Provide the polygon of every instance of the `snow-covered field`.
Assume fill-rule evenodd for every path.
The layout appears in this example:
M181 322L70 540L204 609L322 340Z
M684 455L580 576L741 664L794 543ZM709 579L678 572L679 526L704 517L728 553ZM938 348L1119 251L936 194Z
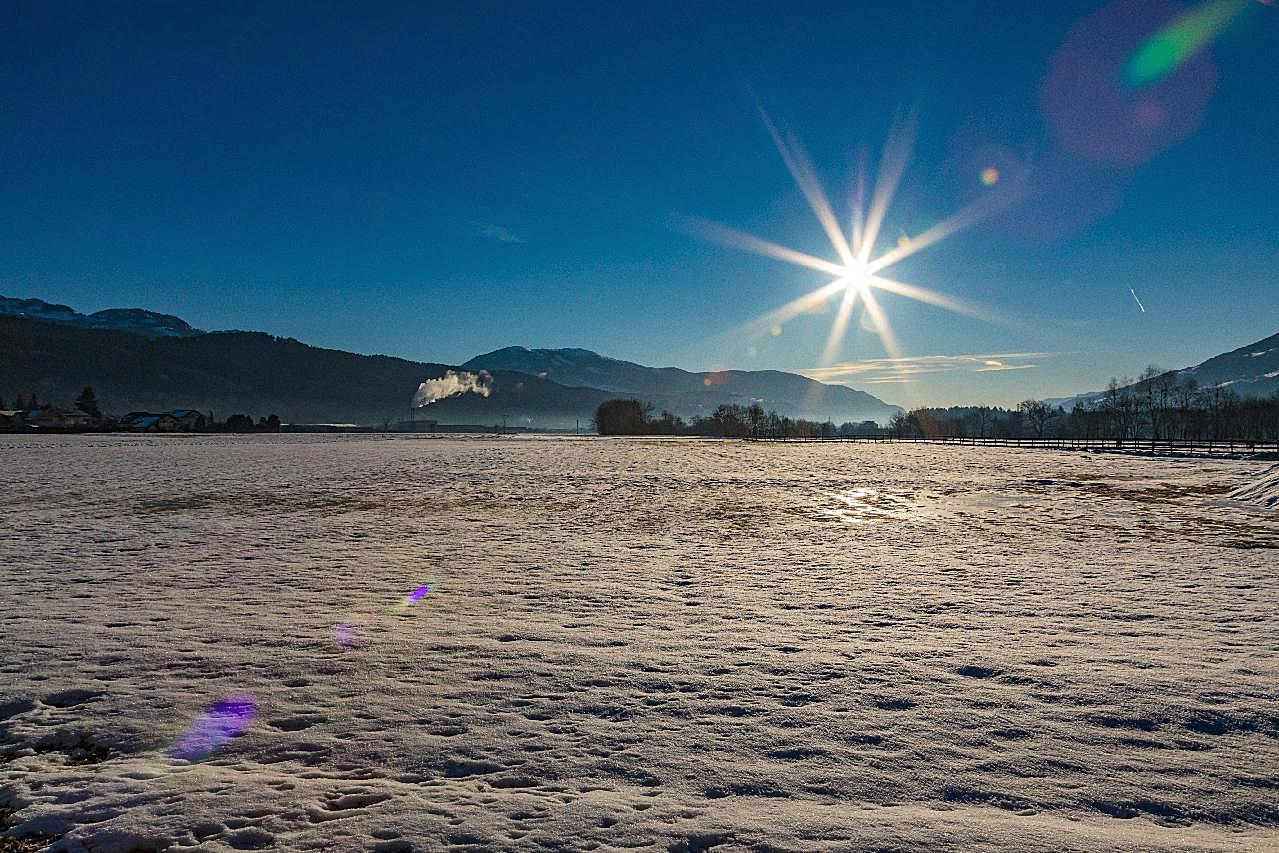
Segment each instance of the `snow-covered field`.
M0 438L0 604L0 821L25 841L0 841L0 850L446 849L895 850L1279 849L1279 515L1220 500L1267 471L1270 463L960 447L602 439L325 436ZM193 736L213 751L201 760L189 750Z

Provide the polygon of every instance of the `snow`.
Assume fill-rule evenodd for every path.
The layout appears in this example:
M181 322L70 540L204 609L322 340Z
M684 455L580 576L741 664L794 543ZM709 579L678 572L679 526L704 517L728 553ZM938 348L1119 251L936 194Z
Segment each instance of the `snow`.
M1275 465L1263 473L1253 481L1245 484L1226 495L1228 501L1260 508L1279 510L1279 465Z
M775 849L1261 850L1279 846L1278 516L1223 506L1218 499L1277 471L1260 462L937 446L624 439L325 436L129 436L0 437L0 457L11 484L0 500L4 606L0 617L0 819L65 851L560 849L752 850ZM216 751L199 761L175 757L190 731L212 732Z

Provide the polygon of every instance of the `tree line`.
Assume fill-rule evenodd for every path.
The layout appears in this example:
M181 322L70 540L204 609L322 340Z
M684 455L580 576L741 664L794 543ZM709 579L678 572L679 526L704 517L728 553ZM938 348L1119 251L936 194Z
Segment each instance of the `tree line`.
M883 434L876 421L846 422L838 426L831 421L819 422L805 419L784 417L773 411L765 411L758 402L745 406L738 404L721 404L710 415L696 417L688 421L667 411L655 414L652 405L636 399L612 399L600 404L593 419L593 426L600 435L677 435L770 438L827 438Z
M921 408L895 416L889 424L889 433L901 437L1053 438L1127 441L1152 440L1215 441L1279 441L1279 392L1263 397L1244 397L1222 385L1199 385L1195 378L1150 366L1137 378L1111 378L1104 393L1078 401L1070 412L1040 400L1026 399L1012 409L985 406Z
M14 410L23 414L34 412L48 415L50 420L57 421L59 412L79 412L88 423L78 426L60 426L52 428L64 431L106 431L135 429L128 416L117 418L104 413L92 387L85 387L75 399L73 410L40 401L37 394L19 395L14 399ZM192 411L197 417L193 422L181 423L175 418L171 431L248 433L253 432L280 432L282 424L278 416L274 414L254 420L248 415L240 413L233 414L224 421L216 421ZM3 431L26 430L26 422L9 420L0 425ZM0 411L9 411L4 399L0 396ZM169 411L158 415L172 417ZM145 417L149 413L131 413ZM51 428L43 425L42 429L47 430Z
M895 415L885 428L872 421L839 424L788 418L759 405L722 404L710 414L687 421L667 411L655 414L652 406L635 399L612 399L598 406L593 425L601 435L690 435L768 438L829 438L861 436L995 438L1055 438L1096 440L1279 441L1279 392L1263 398L1244 397L1222 385L1199 385L1194 377L1149 367L1137 378L1111 378L1104 393L1079 400L1070 412L1041 400L1027 399L1010 408L987 406L922 407Z

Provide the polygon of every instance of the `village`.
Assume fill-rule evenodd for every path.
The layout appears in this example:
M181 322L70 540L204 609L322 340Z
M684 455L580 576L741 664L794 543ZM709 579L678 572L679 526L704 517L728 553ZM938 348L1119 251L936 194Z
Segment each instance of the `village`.
M27 397L19 395L10 409L0 397L0 433L68 433L103 432L191 433L218 432L246 433L257 432L280 432L281 420L274 414L254 420L246 414L234 414L222 421L216 421L212 412L206 413L190 408L177 408L159 412L135 411L116 417L103 412L92 387L87 387L78 395L72 407L42 403L34 393Z

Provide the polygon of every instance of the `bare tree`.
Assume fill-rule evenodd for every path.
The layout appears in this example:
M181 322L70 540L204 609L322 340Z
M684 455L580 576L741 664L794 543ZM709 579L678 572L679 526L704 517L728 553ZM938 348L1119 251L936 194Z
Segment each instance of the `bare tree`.
M1185 440L1189 437L1191 432L1192 410L1196 407L1198 384L1196 379L1192 376L1185 376L1174 388L1173 395L1181 424L1181 439Z
M988 406L977 406L972 409L967 416L970 425L976 436L976 437L983 438L987 437L992 417L992 409Z
M1045 433L1045 427L1053 412L1053 408L1042 400L1029 399L1018 403L1016 408L1018 412L1022 413L1034 432L1036 438L1042 438Z
M756 438L760 437L761 432L766 420L766 413L758 401L754 401L746 410L746 419L751 436Z

